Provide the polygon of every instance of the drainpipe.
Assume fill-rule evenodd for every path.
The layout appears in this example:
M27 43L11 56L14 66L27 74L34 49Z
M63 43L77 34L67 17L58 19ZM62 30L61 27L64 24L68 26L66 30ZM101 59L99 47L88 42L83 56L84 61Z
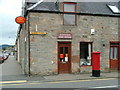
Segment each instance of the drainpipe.
M28 73L30 77L30 25L29 21L30 17L29 10L28 12L28 64L29 70Z

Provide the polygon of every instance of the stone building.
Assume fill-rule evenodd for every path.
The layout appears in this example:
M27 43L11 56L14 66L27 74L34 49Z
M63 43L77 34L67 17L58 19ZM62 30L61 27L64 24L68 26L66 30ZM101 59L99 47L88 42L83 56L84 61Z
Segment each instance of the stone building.
M100 66L101 72L108 72L112 70L118 70L118 65L120 57L120 42L118 38L118 25L118 20L120 13L120 11L117 11L118 7L118 2L67 2L44 2L40 1L38 2L27 2L25 3L25 7L23 11L23 15L26 19L26 23L20 25L18 32L18 35L16 41L17 56L16 58L21 65L22 69L25 74L29 74L36 75L34 74L45 75L55 74L70 73L91 73L92 69L92 65L91 52L101 52L100 57Z

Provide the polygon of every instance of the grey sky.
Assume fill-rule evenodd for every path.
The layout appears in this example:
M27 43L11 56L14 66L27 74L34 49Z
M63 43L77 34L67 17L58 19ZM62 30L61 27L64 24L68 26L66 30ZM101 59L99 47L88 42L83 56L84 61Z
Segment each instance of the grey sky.
M15 41L18 28L18 25L15 21L15 19L16 17L21 15L22 0L0 0L0 45L3 44L13 44L11 45L15 44Z

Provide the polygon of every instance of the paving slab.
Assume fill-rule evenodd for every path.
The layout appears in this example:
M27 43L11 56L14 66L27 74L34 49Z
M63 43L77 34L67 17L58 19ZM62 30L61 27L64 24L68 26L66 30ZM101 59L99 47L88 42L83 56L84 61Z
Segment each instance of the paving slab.
M2 65L1 63L2 69L2 76L9 75L23 75L23 74L20 64L15 60L15 56L11 56L13 55L9 56L9 57Z
M96 79L109 78L118 78L118 72L110 72L108 73L101 73L100 77L93 77L92 74L64 74L54 75L48 76L44 76L45 79L49 81L56 81L69 80L81 80L92 79Z

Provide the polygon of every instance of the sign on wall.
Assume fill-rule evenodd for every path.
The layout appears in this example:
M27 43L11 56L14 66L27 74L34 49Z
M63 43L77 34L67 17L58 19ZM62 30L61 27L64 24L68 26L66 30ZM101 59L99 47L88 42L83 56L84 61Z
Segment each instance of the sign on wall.
M68 33L60 33L62 34L58 34L58 38L61 39L71 39L72 38L72 34Z
M37 34L35 35L39 34L43 34L44 35L48 33L45 32L31 32L29 33L34 35Z
M26 19L24 17L20 16L15 18L16 23L21 24L25 23L26 21Z

